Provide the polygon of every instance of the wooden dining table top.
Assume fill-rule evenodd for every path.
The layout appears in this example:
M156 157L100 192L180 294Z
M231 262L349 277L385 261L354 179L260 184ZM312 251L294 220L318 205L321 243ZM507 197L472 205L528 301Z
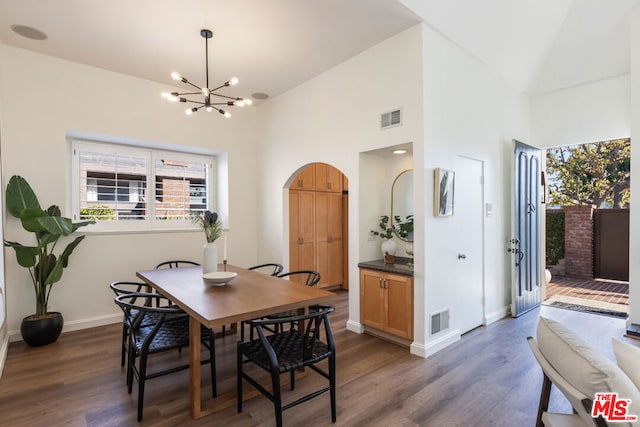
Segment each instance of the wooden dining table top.
M315 304L328 302L335 295L330 292L232 265L227 264L226 271L237 272L237 276L224 286L212 286L203 279L202 266L142 271L136 273L137 277L157 290L172 301L200 323L210 328L261 317L280 311L292 310ZM222 271L223 265L219 265L218 271Z

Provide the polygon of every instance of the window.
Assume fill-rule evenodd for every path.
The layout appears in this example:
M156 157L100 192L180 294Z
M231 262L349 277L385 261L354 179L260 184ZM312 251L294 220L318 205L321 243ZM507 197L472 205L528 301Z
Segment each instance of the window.
M153 148L72 139L73 170L72 174L73 196L73 220L96 220L95 230L155 229L192 227L191 216L201 214L207 209L216 210L213 202L214 188L213 183L215 156L161 150Z

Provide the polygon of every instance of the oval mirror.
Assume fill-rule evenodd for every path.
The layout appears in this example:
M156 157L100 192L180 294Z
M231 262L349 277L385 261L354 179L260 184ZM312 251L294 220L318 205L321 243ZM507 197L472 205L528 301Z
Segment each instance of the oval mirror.
M400 239L409 242L413 242L413 217L414 213L413 180L413 170L409 169L400 173L395 179L392 186L391 205L391 216L392 226L395 233Z

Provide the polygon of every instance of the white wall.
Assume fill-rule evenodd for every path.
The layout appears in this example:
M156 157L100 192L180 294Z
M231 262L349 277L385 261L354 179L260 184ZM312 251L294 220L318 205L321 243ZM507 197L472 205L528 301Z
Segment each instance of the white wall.
M168 86L7 46L0 45L3 60L0 84L0 101L2 109L2 191L12 174L20 174L28 180L45 206L55 203L68 210L69 197L70 158L65 135L68 131L75 131L224 151L228 152L230 190L230 229L228 239L230 263L245 266L255 263L257 256L256 194L255 187L258 177L255 144L256 111L248 110L237 111L230 120L203 112L191 117L184 115L182 106L165 102L159 95ZM135 279L135 270L152 268L159 261L170 258L200 259L205 238L201 232L89 235L75 251L61 281L55 285L50 301L54 309L63 313L67 330L113 321L119 321L120 315L107 284L115 280ZM16 333L22 318L35 311L34 296L28 273L17 265L13 251L5 248L9 331ZM5 238L24 242L31 238L14 218L5 218Z
M630 136L630 74L611 78L538 95L532 97L532 134L531 145L541 148L547 148L589 142L594 142L626 137Z
M6 320L6 297L4 257L0 257L0 376L2 373L4 363L8 349L8 328ZM3 107L1 101L3 97L3 88L0 83L0 177L1 175L1 166L2 156L1 143L3 136L2 128L3 120ZM0 238L4 238L4 221L2 221L4 214L4 198L0 198ZM3 73L4 61L4 54L1 48L1 39L0 42L0 77Z
M630 109L630 128L632 157L631 162L631 182L633 187L636 171L640 170L640 42L640 8L636 8L631 14L630 22L631 28L631 46ZM631 195L632 201L630 212L629 285L629 323L640 324L640 290L637 286L640 282L640 265L637 261L640 256L640 211L636 208L640 192L640 188L636 189L632 187Z
M429 331L428 319L432 313L448 307L451 311L450 328L426 339L426 348L414 348L414 352L430 354L458 339L460 335L458 328L459 313L463 308L457 306L454 275L458 250L455 242L466 237L457 234L452 218L433 217L434 171L436 167L454 170L456 157L460 155L484 161L484 201L493 203L494 215L484 218L484 274L485 318L488 323L504 316L510 303L510 258L506 251L506 242L510 232L511 199L510 192L512 142L513 138L526 142L530 140L529 96L510 87L498 74L425 24L423 37L424 79L424 143L425 207L426 217L423 237L427 244L425 256L425 273L426 293L424 297L425 312L422 320L425 337Z
M262 139L260 145L260 160L263 167L262 180L259 184L261 198L259 237L261 244L259 256L261 261L287 259L288 247L285 240L287 219L283 209L283 186L294 172L310 162L324 162L339 168L349 180L349 283L355 284L359 282L358 262L363 260L360 248L372 224L363 224L359 202L362 198L359 165L359 153L383 147L409 142L421 148L423 128L422 98L421 27L415 26L379 44L282 95L278 96L262 106ZM399 107L403 108L403 126L379 130L379 114ZM359 329L359 292L349 293L349 327ZM418 173L419 184L415 187L418 197L422 198L423 187L420 173ZM415 288L424 287L421 275L415 281ZM421 242L416 244L416 256L422 256ZM379 188L380 193L387 194L391 188ZM422 171L421 157L415 168ZM415 227L422 229L419 219ZM383 212L374 212L375 217Z

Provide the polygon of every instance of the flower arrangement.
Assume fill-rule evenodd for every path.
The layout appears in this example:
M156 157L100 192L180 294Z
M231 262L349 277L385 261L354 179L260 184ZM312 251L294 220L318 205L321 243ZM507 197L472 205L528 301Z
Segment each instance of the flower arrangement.
M222 224L218 217L218 213L206 210L203 215L194 215L192 218L192 222L199 225L204 230L207 242L211 243L218 239L222 234Z

